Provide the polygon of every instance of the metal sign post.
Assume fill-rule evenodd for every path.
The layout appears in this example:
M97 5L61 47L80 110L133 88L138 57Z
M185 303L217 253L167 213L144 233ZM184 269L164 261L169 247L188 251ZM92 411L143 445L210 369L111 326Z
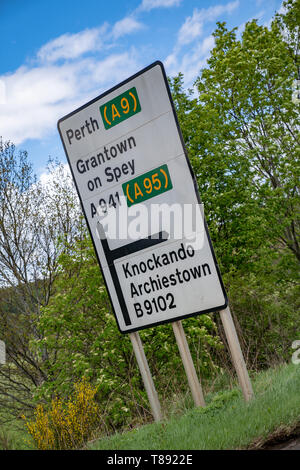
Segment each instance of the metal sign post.
M252 386L247 369L240 345L235 326L232 317L231 312L229 306L225 309L220 311L220 315L223 326L230 351L232 359L245 400L248 401L253 397L253 391Z
M6 360L6 349L5 342L1 340L0 341L0 364L5 364Z
M148 364L144 351L140 336L138 332L134 332L129 334L140 370L150 404L155 421L159 421L162 419L160 403L157 394Z
M177 321L172 323L173 330L175 335L178 347L188 380L189 385L191 390L195 405L196 406L205 406L205 402L200 381L198 380L196 372L186 338L183 327L181 321Z

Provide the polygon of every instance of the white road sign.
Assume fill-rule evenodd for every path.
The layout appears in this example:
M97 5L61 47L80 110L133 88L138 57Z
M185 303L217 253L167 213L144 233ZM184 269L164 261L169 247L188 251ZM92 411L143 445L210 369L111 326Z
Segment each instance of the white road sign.
M59 120L58 127L109 294L120 332L125 333L194 315L224 309L227 304L227 299L206 226L201 213L192 210L199 207L200 200L195 180L186 154L163 65L156 62L85 105Z

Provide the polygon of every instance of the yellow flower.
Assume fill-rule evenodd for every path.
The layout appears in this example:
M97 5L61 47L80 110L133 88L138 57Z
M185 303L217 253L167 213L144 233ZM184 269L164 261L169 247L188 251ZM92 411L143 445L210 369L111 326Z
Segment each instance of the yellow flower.
M38 405L34 413L35 420L29 421L23 416L29 433L33 438L38 448L42 450L51 449L70 449L82 447L96 427L99 420L99 409L95 399L97 388L88 383L84 377L82 380L74 384L74 394L69 400L65 401L57 397L52 400L50 409L46 412L42 405Z

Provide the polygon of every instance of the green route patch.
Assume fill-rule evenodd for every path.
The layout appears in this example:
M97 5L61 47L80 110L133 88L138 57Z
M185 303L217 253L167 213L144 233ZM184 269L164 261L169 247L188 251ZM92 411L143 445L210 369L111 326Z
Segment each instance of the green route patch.
M136 88L132 86L132 88L111 100L106 103L99 108L103 123L106 130L111 128L136 114L141 111L141 107Z
M128 207L138 203L142 202L172 189L173 187L171 179L168 168L169 167L165 164L161 166L152 170L129 181L122 184L122 188L127 200Z

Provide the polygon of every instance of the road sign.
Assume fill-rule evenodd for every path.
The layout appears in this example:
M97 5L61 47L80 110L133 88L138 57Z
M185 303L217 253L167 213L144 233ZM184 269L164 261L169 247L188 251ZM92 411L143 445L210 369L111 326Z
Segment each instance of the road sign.
M120 331L125 333L198 314L224 309L227 304L227 299L205 222L201 217L201 223L179 235L174 233L180 217L183 221L188 208L198 207L200 200L195 180L187 157L163 66L160 62L156 62L58 121L58 127L108 291ZM117 220L115 235L111 234L108 221ZM128 219L132 222L128 228ZM166 209L170 217L166 217Z

